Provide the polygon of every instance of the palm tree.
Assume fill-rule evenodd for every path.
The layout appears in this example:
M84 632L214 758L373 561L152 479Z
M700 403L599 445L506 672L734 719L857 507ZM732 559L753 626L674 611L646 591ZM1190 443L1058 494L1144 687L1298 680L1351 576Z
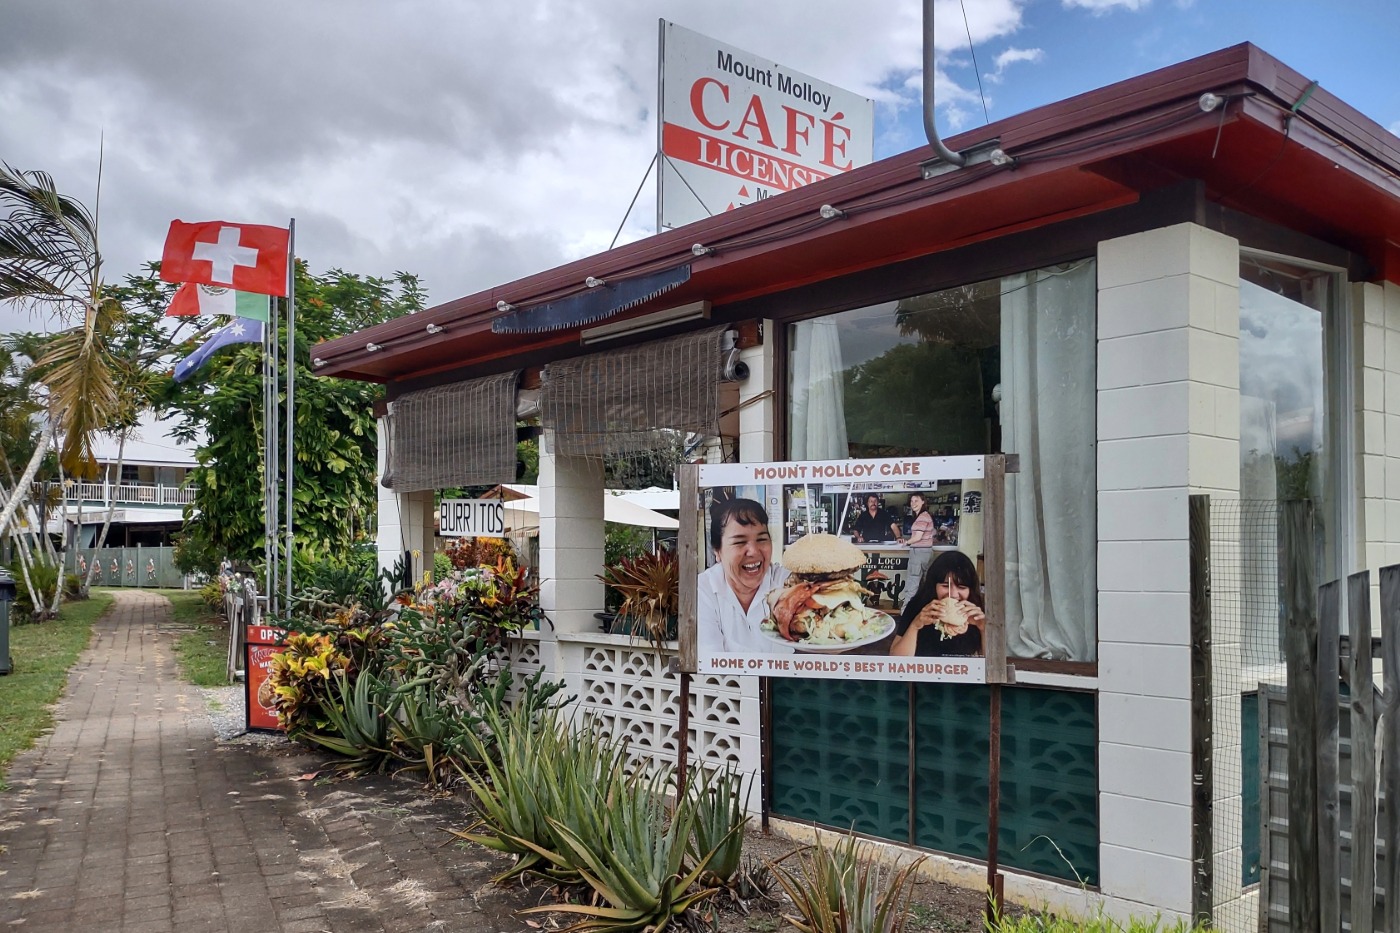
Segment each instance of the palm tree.
M7 529L46 453L51 435L61 438L59 456L64 473L79 478L94 478L97 465L91 449L94 434L110 425L119 408L120 395L108 343L124 312L119 302L108 296L101 278L101 259L97 236L97 218L79 202L58 193L50 175L39 171L20 171L0 163L0 301L12 301L54 314L70 327L54 337L35 366L48 393L48 414L54 430L41 432L39 442L0 514L0 533Z

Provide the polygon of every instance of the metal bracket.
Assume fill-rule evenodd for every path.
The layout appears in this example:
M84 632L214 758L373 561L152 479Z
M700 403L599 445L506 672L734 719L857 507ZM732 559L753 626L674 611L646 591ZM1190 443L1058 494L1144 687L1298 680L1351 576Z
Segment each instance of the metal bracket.
M1000 148L1000 142L999 138L980 143L962 152L966 159L964 165L960 166L947 162L939 158L935 158L921 164L922 176L924 180L928 180L980 164L989 163L992 151Z

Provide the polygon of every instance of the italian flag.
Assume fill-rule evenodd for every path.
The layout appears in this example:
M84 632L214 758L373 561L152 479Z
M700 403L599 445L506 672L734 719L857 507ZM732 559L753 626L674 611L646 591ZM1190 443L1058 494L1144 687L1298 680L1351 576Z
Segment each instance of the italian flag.
M229 288L191 283L185 283L178 288L166 313L167 316L190 316L219 314L252 319L267 322L269 318L269 299L267 295L238 291Z

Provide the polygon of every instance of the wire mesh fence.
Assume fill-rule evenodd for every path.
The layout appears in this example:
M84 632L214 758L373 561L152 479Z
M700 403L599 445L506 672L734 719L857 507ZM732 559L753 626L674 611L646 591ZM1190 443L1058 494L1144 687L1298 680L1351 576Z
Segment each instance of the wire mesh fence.
M1210 502L1211 722L1213 864L1211 868L1212 915L1215 926L1222 931L1257 931L1261 873L1261 732L1258 697L1261 683L1286 686L1281 569L1290 563L1281 552L1279 529L1280 506L1276 500L1212 498Z

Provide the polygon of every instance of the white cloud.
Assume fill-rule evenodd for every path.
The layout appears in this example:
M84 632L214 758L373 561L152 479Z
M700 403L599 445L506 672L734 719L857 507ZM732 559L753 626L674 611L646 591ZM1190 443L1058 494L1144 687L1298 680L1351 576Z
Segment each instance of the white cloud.
M1144 9L1150 4L1151 0L1062 0L1063 7L1071 9L1076 8L1086 9L1097 15L1103 15L1120 8L1131 11L1138 11Z
M778 0L758 6L735 0L696 5L679 0L524 0L503 4L427 0L408 7L363 0L244 0L236 5L137 0L117 5L100 0L7 0L0 8L0 153L15 168L49 170L62 190L91 203L101 140L105 141L101 221L108 279L118 279L158 256L169 220L225 219L274 224L296 217L298 253L318 272L333 267L376 276L402 269L422 275L433 301L447 301L608 247L655 146L657 16L877 99L883 151L923 144L892 120L919 107L922 23L919 5L905 0ZM1016 33L1027 0L980 0L963 11L956 0L939 0L937 100L954 127L982 114L973 79L958 55L966 48L968 29L979 49ZM650 233L655 197L649 182L622 234L623 242Z
M1390 134L1400 137L1400 119L1390 124L1389 129Z
M994 70L983 77L992 83L1001 83L1004 78L1005 72L1010 65L1020 63L1041 63L1045 57L1044 51L1039 48L1032 48L1026 49L1011 47L998 54L994 60Z

